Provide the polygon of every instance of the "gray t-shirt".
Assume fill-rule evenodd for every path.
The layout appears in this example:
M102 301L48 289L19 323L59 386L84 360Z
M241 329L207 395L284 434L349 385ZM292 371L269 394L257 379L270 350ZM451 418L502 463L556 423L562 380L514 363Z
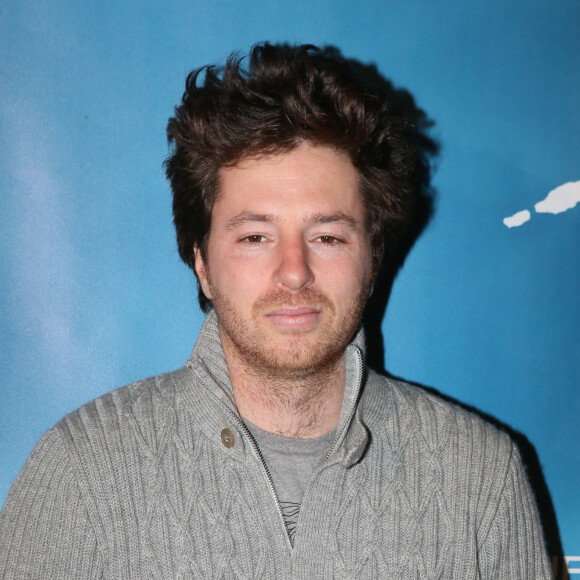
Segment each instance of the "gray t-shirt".
M280 502L283 516L291 543L293 544L295 531L303 496L307 485L314 471L322 462L336 435L336 429L318 438L310 439L299 439L285 437L267 432L257 427L246 420L245 423L255 439L270 473Z

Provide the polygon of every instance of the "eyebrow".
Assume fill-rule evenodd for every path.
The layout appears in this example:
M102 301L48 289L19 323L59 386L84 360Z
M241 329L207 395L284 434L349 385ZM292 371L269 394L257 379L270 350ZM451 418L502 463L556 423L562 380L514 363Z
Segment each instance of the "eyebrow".
M352 230L357 231L359 230L358 224L354 218L345 214L342 212L338 212L330 214L321 214L323 213L313 214L309 219L305 220L310 223L321 224L340 223Z
M243 224L252 222L269 223L273 222L274 220L273 216L269 214L260 214L244 211L227 221L225 228L227 232Z
M347 215L342 212L336 212L330 214L318 213L308 216L304 221L305 223L320 224L324 224L339 223L354 231L358 231L359 227L356 220L352 217ZM262 214L244 211L229 220L226 224L226 231L230 231L241 225L254 222L263 223L271 223L278 221L272 214Z

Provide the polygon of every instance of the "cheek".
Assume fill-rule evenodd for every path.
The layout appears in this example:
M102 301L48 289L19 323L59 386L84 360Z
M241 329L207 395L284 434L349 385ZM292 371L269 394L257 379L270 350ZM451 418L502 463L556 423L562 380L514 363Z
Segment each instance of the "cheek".
M234 258L230 255L216 256L215 265L211 272L211 281L213 286L221 293L242 304L247 301L251 301L259 292L265 281L265 273L264 268L257 267L255 263Z
M351 258L335 263L326 265L323 269L319 271L319 286L330 292L340 296L351 296L365 290L369 286L370 272L370 268L362 256L358 258L349 257Z

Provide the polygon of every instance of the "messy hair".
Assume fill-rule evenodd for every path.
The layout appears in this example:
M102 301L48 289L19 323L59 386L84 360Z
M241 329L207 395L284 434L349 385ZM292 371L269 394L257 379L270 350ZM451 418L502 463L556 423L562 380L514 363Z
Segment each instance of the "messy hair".
M170 154L164 164L173 194L173 213L180 258L195 272L195 247L206 257L213 207L219 192L219 173L221 168L234 166L244 159L289 152L305 142L329 147L349 157L358 173L360 190L365 209L367 233L371 249L374 272L379 270L387 249L394 245L411 218L417 197L428 179L428 162L421 147L419 129L399 109L394 101L385 97L384 85L393 88L375 69L344 58L333 48L320 49L311 45L290 46L265 43L253 46L247 58L232 54L223 67L207 66L194 70L188 75L184 94L167 126ZM202 292L198 278L198 297L202 310L208 311L211 304ZM382 89L376 80L369 82L369 70L384 83Z

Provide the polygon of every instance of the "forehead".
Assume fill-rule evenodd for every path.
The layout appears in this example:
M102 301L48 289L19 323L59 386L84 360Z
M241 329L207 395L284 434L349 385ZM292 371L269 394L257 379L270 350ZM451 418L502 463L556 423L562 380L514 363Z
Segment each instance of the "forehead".
M294 150L278 154L243 160L235 166L220 169L220 184L212 218L219 218L218 214L239 211L262 211L270 213L280 212L284 214L332 211L341 211L358 219L363 213L362 200L359 190L359 181L357 172L348 156L329 147L303 143Z

